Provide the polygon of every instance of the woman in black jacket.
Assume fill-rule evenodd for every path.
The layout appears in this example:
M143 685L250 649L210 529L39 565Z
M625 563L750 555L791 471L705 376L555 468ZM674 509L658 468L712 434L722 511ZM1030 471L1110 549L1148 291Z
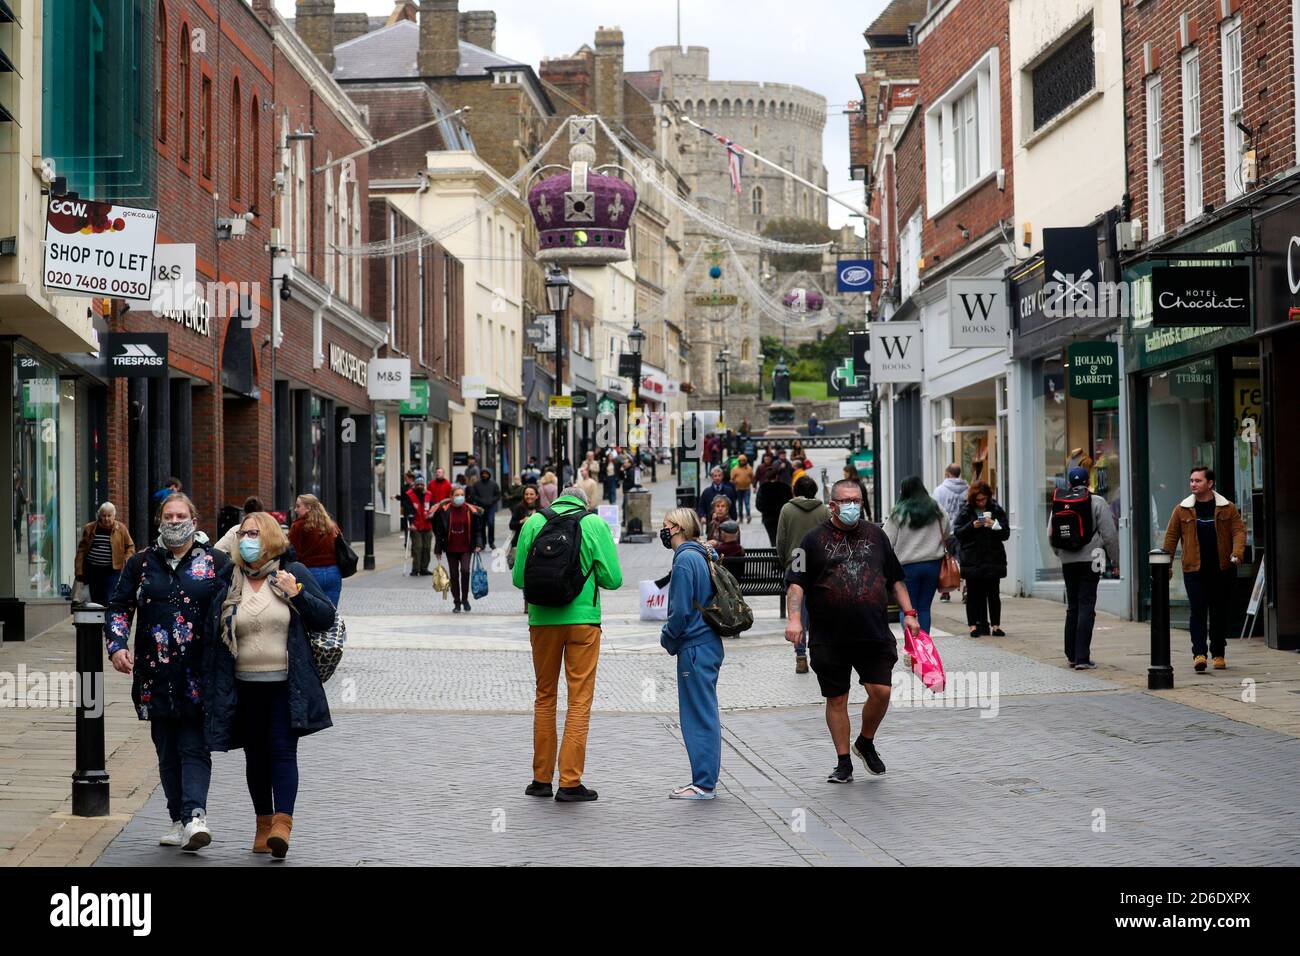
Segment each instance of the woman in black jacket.
M448 559L452 595L455 603L453 613L469 612L471 554L483 550L486 541L484 513L477 507L467 502L465 489L458 486L453 489L452 499L435 508L431 519L434 541L434 553L439 559L445 553Z
M230 558L196 541L197 514L188 496L175 492L164 499L159 514L159 543L127 559L106 608L105 633L108 657L116 671L133 675L132 699L140 719L149 721L159 761L159 772L172 823L159 844L196 852L212 841L205 817L211 773L211 755L204 728L205 710L212 702L205 685L211 646L217 639L216 614L227 592L231 574ZM134 643L130 637L133 619L135 624Z
M275 519L265 512L255 512L242 521L230 587L219 609L218 638L211 641L208 680L207 734L212 750L245 749L247 783L257 819L252 852L271 853L277 860L287 854L298 787L297 739L333 725L307 633L330 630L337 612L307 567L294 559L288 541Z
M760 484L754 507L759 510L772 547L776 545L777 531L780 514L783 506L793 498L793 491L790 483L774 474Z
M508 567L513 568L515 557L515 551L522 526L530 517L540 509L540 498L536 486L526 486L523 491L521 503L513 511L509 526L512 535L507 556Z
M967 583L966 612L972 638L983 635L1006 636L1000 625L1001 607L999 581L1007 575L1007 561L1004 543L1009 537L1010 531L1006 512L994 499L992 489L986 482L976 481L969 489L966 502L959 512L955 525L955 533L960 543L961 574Z

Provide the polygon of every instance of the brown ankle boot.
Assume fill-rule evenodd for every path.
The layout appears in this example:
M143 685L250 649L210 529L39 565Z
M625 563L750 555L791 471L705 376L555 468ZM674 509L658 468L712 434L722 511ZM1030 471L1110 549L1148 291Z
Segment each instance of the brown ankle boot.
M256 829L252 852L260 854L270 853L267 840L271 832L273 815L257 815L256 820Z
M277 859L283 859L287 854L292 826L292 815L277 812L272 818L271 827L267 842L268 847L273 857Z

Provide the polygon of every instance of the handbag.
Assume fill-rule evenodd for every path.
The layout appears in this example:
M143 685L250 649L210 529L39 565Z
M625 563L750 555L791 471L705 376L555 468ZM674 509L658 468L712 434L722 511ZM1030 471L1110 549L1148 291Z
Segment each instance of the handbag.
M346 642L346 625L336 610L334 621L329 630L308 633L307 637L312 651L315 669L322 684L328 682L335 672L341 660Z
M472 557L470 583L472 596L478 601L489 594L488 576L482 565L481 557L479 552L475 552Z
M334 542L335 561L342 578L348 578L355 574L358 566L358 556L341 533L336 535Z
M442 594L444 601L448 596L450 588L450 576L444 564L439 560L435 566L432 577L432 585L434 590Z
M945 549L945 553L943 557L939 574L938 589L940 593L948 593L957 590L961 587L961 573L960 564L956 558L946 550L946 544L943 540L942 527L942 521L938 522L941 542Z

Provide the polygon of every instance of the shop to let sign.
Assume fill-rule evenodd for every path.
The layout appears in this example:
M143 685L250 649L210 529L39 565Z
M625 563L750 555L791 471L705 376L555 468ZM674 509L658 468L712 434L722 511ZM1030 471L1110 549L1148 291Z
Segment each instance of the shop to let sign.
M1121 371L1119 361L1118 344L1113 342L1095 341L1070 344L1068 351L1067 393L1071 399L1098 400L1118 397Z
M48 208L45 237L43 282L46 287L90 295L144 299L151 299L157 219L157 210L122 206L59 196L51 198Z

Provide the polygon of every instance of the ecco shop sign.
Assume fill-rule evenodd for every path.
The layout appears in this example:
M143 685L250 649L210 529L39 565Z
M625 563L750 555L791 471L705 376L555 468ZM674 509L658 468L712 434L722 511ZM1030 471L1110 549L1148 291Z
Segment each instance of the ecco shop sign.
M147 299L151 297L157 211L84 200L55 197L49 202L45 235L43 280L45 287L85 294Z
M368 385L368 363L360 358L337 345L330 344L330 368L336 374L364 388Z
M107 333L101 336L101 354L105 356L107 363L107 373L109 378L130 377L166 378L167 373L168 337L166 333Z
M1152 325L1157 326L1247 326L1251 324L1250 301L1251 268L1247 266L1156 266L1151 271L1152 295Z

